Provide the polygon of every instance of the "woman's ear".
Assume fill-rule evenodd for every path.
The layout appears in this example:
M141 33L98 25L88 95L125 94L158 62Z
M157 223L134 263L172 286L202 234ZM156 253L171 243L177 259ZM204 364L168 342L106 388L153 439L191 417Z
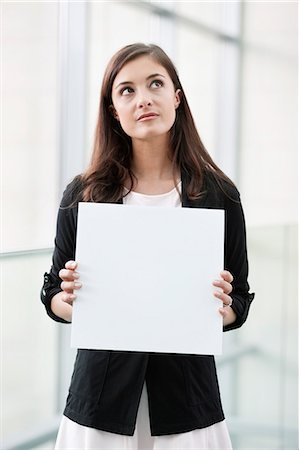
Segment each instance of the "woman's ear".
M181 99L182 91L179 89L177 89L175 93L175 109L177 109L180 103Z
M113 105L110 105L109 108L110 113L111 113L116 120L119 120L117 113Z

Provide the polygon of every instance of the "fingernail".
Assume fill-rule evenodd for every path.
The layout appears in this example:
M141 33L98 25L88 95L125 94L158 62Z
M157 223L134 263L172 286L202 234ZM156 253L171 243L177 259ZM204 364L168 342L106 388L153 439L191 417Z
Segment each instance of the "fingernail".
M216 297L221 297L221 293L217 291L215 291L214 294Z
M77 279L81 276L77 273L73 273L73 277Z
M218 285L219 283L219 281L218 280L214 280L213 283L213 285Z
M76 282L73 284L77 287L81 287L82 285L82 283L80 282Z

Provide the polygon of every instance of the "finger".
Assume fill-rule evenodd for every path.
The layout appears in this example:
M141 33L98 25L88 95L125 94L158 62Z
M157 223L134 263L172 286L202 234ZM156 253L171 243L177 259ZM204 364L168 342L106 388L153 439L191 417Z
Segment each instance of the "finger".
M63 281L60 286L62 290L68 292L68 293L72 293L74 289L79 289L82 287L82 283L81 283L77 281Z
M227 308L219 308L219 310L220 314L224 317L223 318L227 316L228 315L228 311Z
M61 269L59 272L59 277L64 281L71 281L79 278L79 273L72 270L66 269Z
M68 269L74 270L76 269L78 265L76 261L70 260L69 262L68 260L65 264L65 268Z
M214 280L213 285L219 287L223 290L224 293L229 294L232 292L232 285L228 282L222 279L223 280Z
M232 274L227 270L224 270L220 272L221 277L226 281L230 283L234 280L232 279L234 279Z
M74 300L75 300L77 296L74 294L70 294L64 293L61 298L64 302L69 304L72 305Z
M215 291L214 294L215 297L223 302L224 306L227 306L231 304L231 297L223 292Z

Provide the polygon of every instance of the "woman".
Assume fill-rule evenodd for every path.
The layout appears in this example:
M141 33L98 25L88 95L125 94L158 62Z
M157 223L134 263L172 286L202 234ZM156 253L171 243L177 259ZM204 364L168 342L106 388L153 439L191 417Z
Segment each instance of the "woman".
M215 164L205 149L199 137L182 87L173 63L159 46L136 43L123 48L114 55L108 64L103 80L93 154L88 169L72 181L65 190L58 215L53 264L49 273L45 273L41 298L50 317L59 322L72 322L72 304L81 285L79 281L80 268L74 260L78 201L121 203L180 207L219 208L225 210L225 269L221 272L218 280L211 281L215 287L215 297L224 303L219 311L223 318L223 331L239 328L245 322L254 294L249 294L245 225L238 191L234 185ZM86 350L78 350L67 401L55 448L152 449L164 448L193 449L231 449L231 444L221 404L214 358L209 355L185 355Z

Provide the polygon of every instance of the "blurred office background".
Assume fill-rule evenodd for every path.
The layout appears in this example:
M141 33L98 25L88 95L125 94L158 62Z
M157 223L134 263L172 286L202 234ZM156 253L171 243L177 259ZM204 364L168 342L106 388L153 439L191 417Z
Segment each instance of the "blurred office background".
M243 328L224 334L224 353L217 361L222 397L234 449L298 449L298 402L297 293L297 39L298 35L297 2L244 1L152 2L147 1L49 2L6 1L1 3L2 99L2 247L1 252L2 284L2 449L52 449L70 378L74 355L69 342L70 326L55 323L47 317L39 298L44 272L50 268L58 204L66 184L85 167L90 155L97 116L99 94L103 72L111 55L124 45L138 41L161 45L175 62L203 142L216 161L235 181L241 193L247 224L251 290L257 292L248 320Z

